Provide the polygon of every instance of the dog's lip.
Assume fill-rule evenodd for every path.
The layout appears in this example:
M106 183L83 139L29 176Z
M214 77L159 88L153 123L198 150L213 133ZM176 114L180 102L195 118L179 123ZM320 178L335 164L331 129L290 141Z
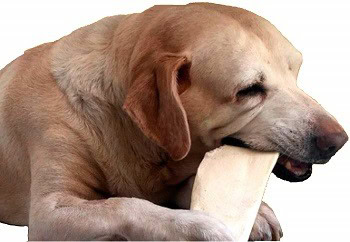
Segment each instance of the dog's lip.
M224 137L221 141L221 144L225 145L238 146L236 147L250 148L250 149L252 148L248 146L250 145L248 145L243 141L239 139L233 137L227 136L228 137Z
M312 172L312 164L296 160L286 155L282 154L279 157L277 162L273 170L273 172L278 178L291 182L299 182L303 181L307 179L311 176Z
M307 179L311 176L312 172L312 164L308 163L295 159L291 158L291 157L281 153L273 170L273 173L279 178L291 182L299 182L303 181ZM253 149L243 141L233 137L229 136L222 139L221 143L224 145L228 145L235 146Z

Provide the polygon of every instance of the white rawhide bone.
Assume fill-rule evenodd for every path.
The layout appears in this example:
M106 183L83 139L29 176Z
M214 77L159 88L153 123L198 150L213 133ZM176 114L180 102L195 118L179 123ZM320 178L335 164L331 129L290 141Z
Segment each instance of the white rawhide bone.
M278 153L272 152L259 152L243 148L228 146L223 146L206 154L198 169L193 188L191 200L191 209L204 211L219 219L227 225L232 231L236 241L247 241L253 225L270 175L278 157Z

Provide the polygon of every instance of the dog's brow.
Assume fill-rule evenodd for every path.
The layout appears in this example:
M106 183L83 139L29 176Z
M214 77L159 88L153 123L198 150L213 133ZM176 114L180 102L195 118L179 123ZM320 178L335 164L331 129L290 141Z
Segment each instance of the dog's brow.
M259 82L263 82L262 83L266 80L266 75L261 71L260 71L257 76L256 80Z
M265 81L266 77L266 75L262 72L264 71L256 71L254 74L247 76L243 79L244 81L243 80L242 84L247 85L248 85L259 82L259 83L263 83Z
M265 74L261 71L259 71L254 77L249 80L249 83L253 84L256 83L262 83L264 82L266 78Z

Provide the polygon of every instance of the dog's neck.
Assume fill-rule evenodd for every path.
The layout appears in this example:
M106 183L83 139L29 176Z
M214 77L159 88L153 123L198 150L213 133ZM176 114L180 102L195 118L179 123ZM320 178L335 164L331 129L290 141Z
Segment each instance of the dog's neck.
M52 51L52 73L62 91L67 97L69 102L89 130L87 140L95 143L90 147L96 147L96 141L100 149L92 152L105 175L108 186L108 191L113 195L125 195L119 184L135 183L136 191L132 191L133 196L138 193L140 197L144 196L149 193L164 189L164 186L174 186L194 174L204 153L192 152L183 160L175 162L170 159L167 153L147 138L134 123L122 108L128 83L128 66L130 60L120 57L132 55L133 48L131 39L139 37L136 31L124 19L137 17L134 14L103 19L94 24L82 28L63 38L54 44ZM123 32L124 39L117 39L120 31ZM81 45L80 41L88 42L90 45ZM150 194L149 200L156 196ZM125 31L130 31L129 35L125 35ZM133 151L125 155L125 151ZM126 174L134 174L128 178Z
M115 72L116 67L111 71L109 62L116 63L113 59L112 48L112 42L115 29L120 21L111 21L108 17L93 24L81 28L66 36L54 43L52 50L52 73L61 89L68 97L70 102L75 105L79 105L84 99L92 97L97 98L103 101L112 102L114 97L112 94L113 90L112 82L114 77L107 75ZM116 15L114 18L120 17Z
M129 51L125 48L120 50L112 44L116 30L122 19L130 16L117 16L103 19L94 24L82 28L54 43L51 54L52 73L58 85L67 98L71 106L89 129L89 135L94 135L94 142L98 142L101 147L100 154L96 160L101 159L101 163L111 162L111 158L120 161L120 157L124 156L134 160L125 161L125 163L136 164L146 161L156 163L162 163L166 157L152 142L145 138L141 131L136 127L125 112L121 109L124 96L122 81L125 77L127 61L117 57L119 51ZM134 150L133 154L122 154L127 150ZM110 167L105 167L105 173L110 173ZM106 177L113 176L112 174L106 174ZM81 42L90 43L82 45ZM145 150L139 150L141 146Z

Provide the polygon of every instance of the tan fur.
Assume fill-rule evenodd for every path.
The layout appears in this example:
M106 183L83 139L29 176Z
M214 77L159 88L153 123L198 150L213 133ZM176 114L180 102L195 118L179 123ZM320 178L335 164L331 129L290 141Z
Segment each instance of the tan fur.
M199 163L206 152L218 146L223 137L236 133L262 149L272 150L277 148L263 139L271 135L273 118L286 115L277 105L280 100L295 107L296 116L303 118L299 136L322 116L339 132L343 129L314 101L296 88L295 81L301 62L301 55L272 25L262 18L242 9L210 4L191 4L184 6L156 6L139 14L109 17L77 30L57 41L30 49L0 72L0 221L11 224L29 225L29 239L55 240L114 239L173 239L226 240L232 238L226 227L218 221L204 214L183 210L173 210L159 206L176 201L186 207L186 202L180 194L185 180L195 174ZM234 94L247 82L255 79L261 66L265 67L266 79L270 92L265 99L237 100ZM271 130L259 138L251 137L251 128L258 125L258 130ZM281 127L289 125L296 127L299 123L283 123ZM278 220L271 229L278 231ZM263 111L273 106L273 112ZM273 234L273 239L279 239L280 235Z

